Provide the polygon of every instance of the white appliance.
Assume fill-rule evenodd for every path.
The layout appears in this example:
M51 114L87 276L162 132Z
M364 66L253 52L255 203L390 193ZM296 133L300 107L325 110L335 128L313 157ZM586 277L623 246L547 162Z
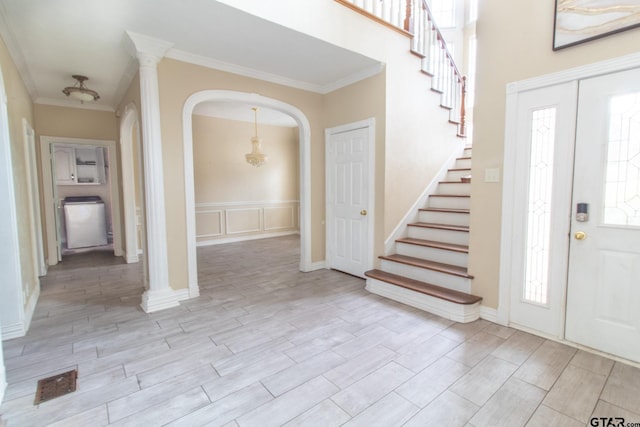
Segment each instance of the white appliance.
M84 196L82 197L66 197L63 202L64 207L67 247L68 249L105 245L107 244L107 235L104 203L99 196Z

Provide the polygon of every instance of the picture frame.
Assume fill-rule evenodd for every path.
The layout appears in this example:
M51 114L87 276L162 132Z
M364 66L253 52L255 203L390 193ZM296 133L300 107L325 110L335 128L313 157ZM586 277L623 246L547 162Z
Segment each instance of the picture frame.
M555 0L553 49L554 51L638 27L640 27L640 0Z

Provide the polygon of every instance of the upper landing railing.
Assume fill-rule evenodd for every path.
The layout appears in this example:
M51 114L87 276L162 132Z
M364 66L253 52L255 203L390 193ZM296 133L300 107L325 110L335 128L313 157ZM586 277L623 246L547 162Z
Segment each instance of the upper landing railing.
M411 45L411 52L422 58L421 70L432 77L432 89L441 94L441 105L450 110L449 121L458 125L458 136L466 136L465 111L466 79L460 72L434 19L426 0L335 0L335 1L412 38Z

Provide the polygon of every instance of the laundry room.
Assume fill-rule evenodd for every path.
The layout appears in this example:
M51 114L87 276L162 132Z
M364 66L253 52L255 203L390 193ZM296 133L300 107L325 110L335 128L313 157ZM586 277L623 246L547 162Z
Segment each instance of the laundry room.
M113 244L113 237L111 211L111 195L109 183L109 163L108 148L98 146L56 143L53 148L55 182L59 221L62 255L82 250L93 249Z

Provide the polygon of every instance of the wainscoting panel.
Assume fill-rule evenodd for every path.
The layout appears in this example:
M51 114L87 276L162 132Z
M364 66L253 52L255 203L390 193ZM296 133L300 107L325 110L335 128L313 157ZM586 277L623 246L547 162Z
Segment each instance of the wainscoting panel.
M295 208L294 206L287 206L283 207L264 207L264 227L265 231L281 230L294 228L295 226L294 214Z
M262 229L262 208L238 208L236 209L226 209L226 224L227 234L234 234L245 233L260 232Z
M290 201L244 202L210 203L196 203L196 239L199 246L270 237L282 235L299 233L299 200Z
M196 222L196 235L205 238L218 237L224 235L223 218L223 210L206 210L198 212L198 219Z

